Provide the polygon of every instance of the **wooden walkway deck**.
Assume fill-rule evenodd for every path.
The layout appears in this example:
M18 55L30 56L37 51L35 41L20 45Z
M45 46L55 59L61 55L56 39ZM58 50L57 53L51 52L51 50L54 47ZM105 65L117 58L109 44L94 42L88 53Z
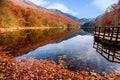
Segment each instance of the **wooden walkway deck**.
M96 35L95 36L97 36L106 40L109 40L109 41L120 41L120 35L118 35L118 39L117 36L116 36L117 34L115 33L113 35L112 34L105 33L105 34L103 33L96 32ZM116 39L117 38L117 39Z
M94 36L94 41L93 48L95 48L98 53L99 53L105 58L109 61L111 62L115 62L120 63L120 27L95 27Z
M95 39L96 39L103 42L107 44L111 44L112 46L112 44L118 46L119 45L120 47L120 27L95 27L94 35Z

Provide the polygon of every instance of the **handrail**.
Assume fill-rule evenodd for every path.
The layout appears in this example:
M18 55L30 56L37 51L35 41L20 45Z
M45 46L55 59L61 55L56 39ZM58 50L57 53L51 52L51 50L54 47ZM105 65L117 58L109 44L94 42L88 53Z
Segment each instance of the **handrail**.
M116 41L116 42L120 41L120 27L95 27L94 36L99 37L97 38L102 38L104 41L106 39L110 41L111 42L112 41Z

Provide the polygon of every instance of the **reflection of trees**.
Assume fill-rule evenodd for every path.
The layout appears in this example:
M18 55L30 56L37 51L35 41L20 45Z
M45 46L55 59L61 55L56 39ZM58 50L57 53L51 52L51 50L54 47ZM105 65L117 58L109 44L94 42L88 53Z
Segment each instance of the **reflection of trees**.
M48 36L49 35L48 30L43 30L42 34L43 32L43 36Z
M49 43L62 40L64 38L71 35L72 34L78 31L78 30L69 31L64 29L54 28L55 29L50 28L52 29L38 30L26 30L11 32L0 34L0 46L4 46L5 48L5 50L10 50L10 53L16 53L14 54L15 56L19 54L16 54L20 52L18 51L24 48L29 48L27 49L34 47L33 45L37 45L39 44L41 46L46 44Z

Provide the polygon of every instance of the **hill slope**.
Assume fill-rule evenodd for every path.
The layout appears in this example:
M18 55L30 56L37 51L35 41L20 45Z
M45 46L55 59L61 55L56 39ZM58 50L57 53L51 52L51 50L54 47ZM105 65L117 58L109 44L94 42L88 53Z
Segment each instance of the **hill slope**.
M48 26L52 27L57 26L57 27L61 26L65 27L63 26L79 26L80 24L80 23L74 20L69 18L69 17L63 15L57 14L46 9L39 6L37 6L28 0L4 0L0 1L0 26L3 27L24 26Z
M120 27L120 0L118 0L118 3L116 4L114 4L107 8L105 13L100 15L97 17L95 17L97 18L93 20L85 23L81 26L81 28L88 32L90 32L94 31L94 27Z
M80 19L76 17L67 13L65 13L57 9L47 9L58 14L60 14L68 17L76 21L78 21Z

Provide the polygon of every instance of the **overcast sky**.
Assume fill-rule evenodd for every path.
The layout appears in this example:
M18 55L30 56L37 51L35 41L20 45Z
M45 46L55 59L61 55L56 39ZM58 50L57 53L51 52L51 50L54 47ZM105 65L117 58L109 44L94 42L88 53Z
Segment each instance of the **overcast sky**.
M72 14L73 15L79 18L94 18L104 13L107 7L113 4L118 2L118 0L29 0L40 6L51 9L58 9L66 13Z

